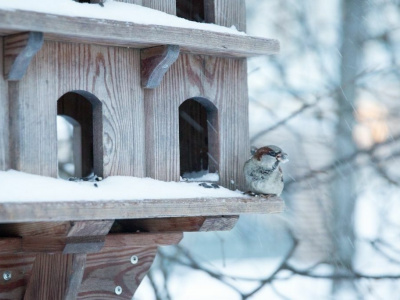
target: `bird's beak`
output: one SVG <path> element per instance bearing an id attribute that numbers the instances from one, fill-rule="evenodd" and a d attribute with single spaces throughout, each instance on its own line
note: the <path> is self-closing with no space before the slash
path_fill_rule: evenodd
<path id="1" fill-rule="evenodd" d="M 289 161 L 288 156 L 287 154 L 282 152 L 283 153 L 279 153 L 276 157 L 276 159 L 282 163 L 285 163 Z"/>

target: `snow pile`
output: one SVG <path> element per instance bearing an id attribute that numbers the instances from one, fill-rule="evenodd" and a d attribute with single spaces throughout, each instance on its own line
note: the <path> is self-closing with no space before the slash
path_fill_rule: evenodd
<path id="1" fill-rule="evenodd" d="M 168 182 L 160 181 L 149 178 L 141 178 L 122 176 L 111 176 L 100 182 L 75 182 L 47 177 L 29 174 L 12 170 L 7 171 L 0 171 L 0 202 L 27 201 L 65 201 L 88 200 L 125 200 L 158 199 L 197 198 L 208 197 L 218 198 L 233 197 L 243 197 L 242 193 L 238 191 L 232 191 L 221 187 L 217 189 L 213 189 L 205 188 L 194 182 Z"/>
<path id="2" fill-rule="evenodd" d="M 0 0 L 0 9 L 13 10 L 20 10 L 74 17 L 83 17 L 97 19 L 120 21 L 130 22 L 140 24 L 157 25 L 195 29 L 240 35 L 245 35 L 245 33 L 239 31 L 233 26 L 229 28 L 212 24 L 200 23 L 191 21 L 162 12 L 138 5 L 108 0 L 102 6 L 95 4 L 83 3 L 79 3 L 72 0 L 42 0 L 38 1 L 26 0 Z"/>
<path id="3" fill-rule="evenodd" d="M 182 180 L 185 181 L 202 181 L 215 182 L 219 181 L 219 174 L 217 173 L 209 173 L 208 170 L 202 170 L 204 171 L 192 172 L 188 172 L 183 174 L 182 176 Z"/>

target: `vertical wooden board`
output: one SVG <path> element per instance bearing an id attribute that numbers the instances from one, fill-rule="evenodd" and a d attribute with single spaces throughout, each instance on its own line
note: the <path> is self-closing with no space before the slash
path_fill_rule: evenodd
<path id="1" fill-rule="evenodd" d="M 157 89 L 145 91 L 147 176 L 162 180 L 178 180 L 180 175 L 179 138 L 179 105 L 187 99 L 195 97 L 204 97 L 211 101 L 218 109 L 219 159 L 219 166 L 220 182 L 224 187 L 244 189 L 243 166 L 249 155 L 248 104 L 247 85 L 247 67 L 245 59 L 233 59 L 201 56 L 197 55 L 182 54 L 172 66 Z"/>
<path id="2" fill-rule="evenodd" d="M 230 27 L 233 25 L 240 31 L 246 31 L 246 11 L 245 0 L 204 0 L 205 4 L 205 18 L 207 23 L 212 23 L 223 26 Z"/>
<path id="3" fill-rule="evenodd" d="M 45 43 L 41 50 L 33 58 L 23 79 L 18 82 L 9 82 L 10 135 L 10 162 L 11 168 L 30 173 L 55 177 L 57 176 L 57 148 L 56 125 L 56 82 L 57 66 L 55 62 L 57 59 L 55 48 L 50 45 Z"/>
<path id="4" fill-rule="evenodd" d="M 8 115 L 9 111 L 8 102 L 8 87 L 7 83 L 4 78 L 3 73 L 3 39 L 4 38 L 0 37 L 0 71 L 1 69 L 0 76 L 0 170 L 7 170 L 9 167 L 9 123 L 8 125 L 9 120 Z"/>
<path id="5" fill-rule="evenodd" d="M 124 48 L 77 44 L 55 43 L 57 47 L 59 60 L 58 91 L 59 97 L 70 90 L 84 90 L 93 94 L 102 102 L 103 120 L 103 132 L 104 176 L 121 175 L 144 177 L 144 119 L 143 92 L 140 86 L 140 54 L 139 50 Z"/>
<path id="6" fill-rule="evenodd" d="M 24 293 L 25 295 L 26 286 L 30 276 L 33 264 L 35 259 L 35 255 L 0 255 L 0 299 L 9 300 L 19 299 L 23 299 Z M 3 274 L 7 271 L 11 273 L 11 279 L 7 281 L 3 279 Z"/>
<path id="7" fill-rule="evenodd" d="M 165 12 L 169 14 L 176 15 L 176 1 L 174 0 L 142 0 L 142 5 L 150 8 Z"/>
<path id="8" fill-rule="evenodd" d="M 153 261 L 157 251 L 157 247 L 136 248 L 134 247 L 126 247 L 118 250 L 114 249 L 102 250 L 101 252 L 87 255 L 86 266 L 79 294 L 77 299 L 131 299 L 134 293 L 148 271 Z M 138 260 L 136 264 L 132 264 L 131 259 L 133 255 L 137 256 Z M 121 287 L 122 291 L 121 295 L 116 294 L 115 290 L 117 286 Z"/>
<path id="9" fill-rule="evenodd" d="M 64 255 L 62 254 L 38 254 L 34 263 L 32 272 L 26 290 L 24 299 L 28 300 L 45 299 L 64 299 L 67 293 L 71 295 L 74 291 L 71 288 L 76 290 L 76 277 L 81 276 L 80 270 L 82 265 L 82 254 L 76 254 Z"/>

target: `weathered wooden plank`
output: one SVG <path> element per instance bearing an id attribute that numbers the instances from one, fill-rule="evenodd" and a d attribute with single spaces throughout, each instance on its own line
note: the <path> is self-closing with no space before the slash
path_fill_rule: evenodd
<path id="1" fill-rule="evenodd" d="M 168 70 L 171 65 L 175 62 L 179 55 L 179 46 L 171 45 L 161 46 L 143 49 L 141 51 L 141 81 L 142 87 L 147 88 L 156 88 L 160 83 L 163 77 Z"/>
<path id="2" fill-rule="evenodd" d="M 239 218 L 239 216 L 218 216 L 216 217 L 207 217 L 199 230 L 200 231 L 206 232 L 213 231 L 228 231 L 232 229 L 233 229 Z"/>
<path id="3" fill-rule="evenodd" d="M 203 216 L 237 215 L 247 213 L 258 213 L 265 214 L 282 212 L 284 209 L 284 203 L 281 198 L 274 196 L 266 199 L 261 197 L 249 198 L 250 197 L 241 198 L 209 198 L 149 200 L 105 201 L 65 201 L 43 202 L 16 202 L 0 203 L 0 218 L 3 223 L 29 222 L 52 221 L 85 220 L 100 220 L 109 218 L 122 219 L 149 218 Z"/>
<path id="4" fill-rule="evenodd" d="M 217 109 L 216 116 L 209 118 L 209 126 L 212 134 L 218 141 L 210 139 L 208 151 L 214 164 L 220 166 L 212 168 L 218 170 L 220 177 L 220 184 L 231 189 L 245 189 L 243 170 L 243 166 L 249 154 L 249 148 L 248 113 L 247 76 L 247 66 L 245 60 L 238 59 L 216 58 L 185 54 L 181 54 L 178 59 L 172 66 L 157 89 L 145 90 L 146 136 L 146 148 L 154 150 L 146 153 L 146 167 L 148 176 L 162 180 L 179 180 L 180 170 L 179 133 L 179 117 L 178 113 L 180 104 L 190 98 L 208 99 Z M 176 78 L 186 78 L 179 82 L 179 88 Z"/>
<path id="5" fill-rule="evenodd" d="M 76 221 L 72 222 L 72 226 L 67 235 L 68 237 L 79 236 L 103 236 L 108 234 L 114 222 L 114 220 L 102 220 L 100 221 Z"/>
<path id="6" fill-rule="evenodd" d="M 10 276 L 11 276 L 9 280 L 4 280 L 3 276 L 0 277 L 0 299 L 23 299 L 25 292 L 27 283 L 29 279 L 34 261 L 35 259 L 35 255 L 18 255 L 8 254 L 6 255 L 0 255 L 0 273 L 2 276 L 5 272 L 9 272 Z"/>
<path id="7" fill-rule="evenodd" d="M 7 170 L 9 167 L 9 119 L 8 115 L 9 111 L 8 98 L 8 85 L 3 76 L 3 72 L 0 72 L 0 129 L 1 127 L 0 134 L 0 170 Z M 3 39 L 4 38 L 0 37 L 0 70 L 3 70 Z"/>
<path id="8" fill-rule="evenodd" d="M 111 248 L 103 249 L 101 252 L 87 255 L 86 266 L 80 290 L 77 299 L 83 300 L 96 299 L 131 299 L 138 286 L 148 271 L 153 261 L 157 251 L 157 247 L 153 246 L 151 247 L 137 248 L 133 247 L 115 248 Z"/>
<path id="9" fill-rule="evenodd" d="M 22 238 L 0 238 L 0 255 L 7 254 L 11 254 L 21 252 L 22 246 Z"/>
<path id="10" fill-rule="evenodd" d="M 140 247 L 159 246 L 174 245 L 179 243 L 183 237 L 183 235 L 180 231 L 179 233 L 147 233 L 125 234 L 112 234 L 107 236 L 104 245 L 104 249 L 110 249 L 114 248 L 116 249 L 126 247 Z"/>
<path id="11" fill-rule="evenodd" d="M 71 227 L 71 222 L 38 222 L 34 223 L 28 222 L 30 223 L 18 223 L 0 224 L 0 237 L 13 237 L 36 236 L 50 236 L 54 237 L 61 236 L 66 236 Z"/>
<path id="12" fill-rule="evenodd" d="M 64 299 L 68 289 L 71 286 L 70 279 L 72 275 L 73 277 L 75 272 L 79 272 L 74 268 L 76 265 L 75 260 L 82 258 L 78 255 L 72 254 L 68 255 L 58 254 L 54 254 L 50 255 L 46 254 L 37 254 L 26 290 L 24 300 L 51 299 Z"/>
<path id="13" fill-rule="evenodd" d="M 66 286 L 65 300 L 75 300 L 77 297 L 81 284 L 83 276 L 86 263 L 86 255 L 84 254 L 77 254 L 74 258 L 71 269 L 70 275 L 68 279 L 67 288 Z"/>
<path id="14" fill-rule="evenodd" d="M 174 0 L 161 0 L 163 1 L 157 0 L 142 0 L 142 5 L 150 8 L 165 12 L 169 14 L 176 15 L 176 1 Z"/>
<path id="15" fill-rule="evenodd" d="M 204 0 L 205 12 L 205 21 L 208 23 L 212 23 L 223 26 L 228 27 L 234 26 L 240 31 L 246 31 L 246 13 L 245 0 Z"/>
<path id="16" fill-rule="evenodd" d="M 20 80 L 24 76 L 29 65 L 32 59 L 41 48 L 43 44 L 44 37 L 42 32 L 28 32 L 24 33 L 20 33 L 4 37 L 4 77 L 8 80 Z"/>
<path id="17" fill-rule="evenodd" d="M 182 51 L 193 53 L 222 56 L 241 57 L 272 54 L 279 52 L 279 42 L 276 40 L 200 30 L 167 26 L 138 24 L 125 22 L 53 15 L 20 10 L 12 11 L 0 9 L 0 30 L 39 31 L 45 33 L 45 37 L 56 40 L 60 39 L 70 41 L 120 46 L 136 47 L 140 48 L 161 45 L 179 45 Z"/>

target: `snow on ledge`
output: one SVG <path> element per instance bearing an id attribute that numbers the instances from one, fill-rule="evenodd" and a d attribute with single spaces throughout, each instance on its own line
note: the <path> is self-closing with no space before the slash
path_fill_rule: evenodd
<path id="1" fill-rule="evenodd" d="M 149 178 L 142 178 L 123 176 L 112 176 L 96 183 L 99 187 L 94 187 L 95 182 L 75 182 L 36 175 L 20 172 L 13 170 L 7 171 L 0 171 L 0 202 L 33 201 L 68 201 L 91 200 L 101 200 L 105 201 L 116 200 L 166 199 L 199 198 L 221 198 L 244 197 L 242 193 L 238 191 L 232 191 L 222 187 L 218 189 L 204 188 L 197 183 L 189 182 L 168 182 L 160 181 Z"/>
<path id="2" fill-rule="evenodd" d="M 159 11 L 138 5 L 119 2 L 111 0 L 106 0 L 103 7 L 97 4 L 79 3 L 72 0 L 41 0 L 37 1 L 29 0 L 0 0 L 0 9 L 11 10 L 20 10 L 74 17 L 82 17 L 107 20 L 121 21 L 130 22 L 138 24 L 157 25 L 195 29 L 240 35 L 245 35 L 245 33 L 239 31 L 233 26 L 229 28 L 212 24 L 194 22 Z"/>

